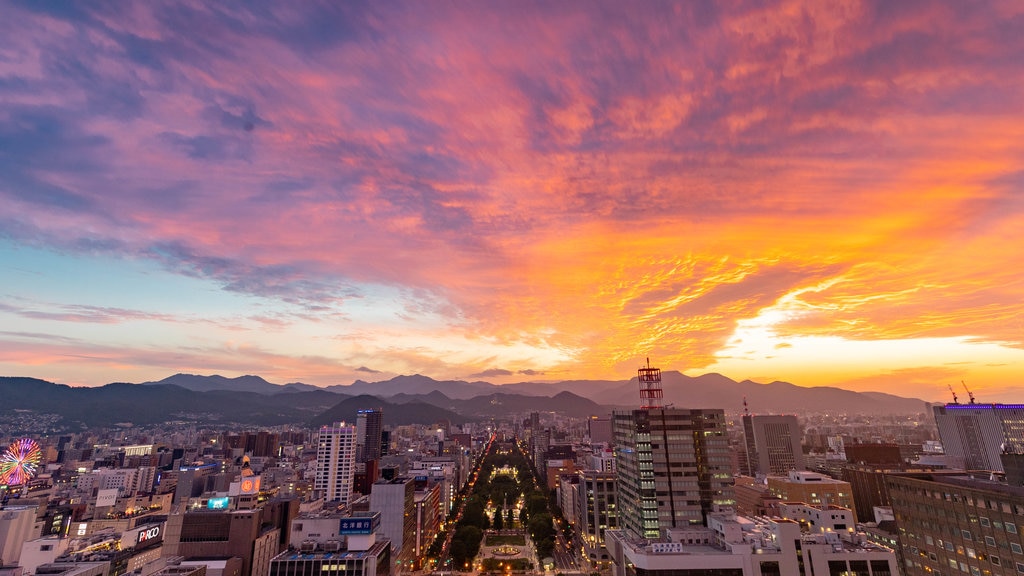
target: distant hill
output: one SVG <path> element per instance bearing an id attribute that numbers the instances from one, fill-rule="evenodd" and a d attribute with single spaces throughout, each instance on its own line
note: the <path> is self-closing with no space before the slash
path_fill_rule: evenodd
<path id="1" fill-rule="evenodd" d="M 103 426 L 126 421 L 139 425 L 181 420 L 203 423 L 235 423 L 266 425 L 352 420 L 360 402 L 372 401 L 388 407 L 390 425 L 502 417 L 532 411 L 553 411 L 576 417 L 607 413 L 615 407 L 632 407 L 640 404 L 637 379 L 625 381 L 579 380 L 550 383 L 522 383 L 500 386 L 484 382 L 438 381 L 422 375 L 402 376 L 375 383 L 357 381 L 351 385 L 320 388 L 300 383 L 277 385 L 256 376 L 226 377 L 178 374 L 157 382 L 148 382 L 143 385 L 119 383 L 93 388 L 76 388 L 32 378 L 0 377 L 0 414 L 21 410 L 58 415 L 68 427 Z M 752 413 L 790 413 L 829 412 L 853 414 L 908 414 L 926 411 L 925 401 L 877 392 L 859 393 L 832 387 L 802 388 L 786 382 L 758 383 L 747 380 L 740 383 L 715 373 L 692 377 L 673 371 L 663 371 L 664 404 L 691 408 L 721 408 L 739 414 L 745 397 Z"/>
<path id="2" fill-rule="evenodd" d="M 354 395 L 363 394 L 368 394 L 376 396 L 393 396 L 401 393 L 413 395 L 429 393 L 433 391 L 440 391 L 448 397 L 454 399 L 466 399 L 500 390 L 504 387 L 481 381 L 474 382 L 458 381 L 438 381 L 426 376 L 417 374 L 409 376 L 398 376 L 389 380 L 376 382 L 368 382 L 361 380 L 357 380 L 350 385 L 342 385 L 330 386 L 327 390 Z"/>
<path id="3" fill-rule="evenodd" d="M 417 401 L 398 404 L 389 402 L 380 398 L 368 395 L 361 395 L 347 398 L 314 417 L 309 421 L 310 425 L 316 427 L 340 421 L 355 423 L 357 412 L 364 409 L 378 408 L 383 411 L 383 416 L 385 424 L 416 424 L 429 425 L 446 420 L 453 424 L 461 424 L 467 422 L 468 418 L 455 412 Z"/>
<path id="4" fill-rule="evenodd" d="M 232 378 L 228 378 L 218 375 L 205 376 L 179 373 L 159 381 L 142 383 L 147 386 L 156 385 L 175 385 L 190 390 L 202 392 L 217 390 L 266 394 L 277 394 L 282 392 L 322 390 L 322 388 L 302 383 L 294 383 L 283 385 L 273 384 L 258 376 L 248 375 Z"/>

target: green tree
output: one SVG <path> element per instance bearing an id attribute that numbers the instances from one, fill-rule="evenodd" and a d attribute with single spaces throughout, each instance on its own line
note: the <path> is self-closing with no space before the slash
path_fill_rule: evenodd
<path id="1" fill-rule="evenodd" d="M 504 526 L 502 510 L 498 508 L 494 510 L 493 519 L 491 523 L 491 527 L 495 530 L 503 530 Z"/>
<path id="2" fill-rule="evenodd" d="M 453 568 L 457 570 L 464 570 L 464 565 L 468 560 L 469 556 L 464 542 L 453 537 L 449 550 Z"/>
<path id="3" fill-rule="evenodd" d="M 538 514 L 548 511 L 548 498 L 543 492 L 535 491 L 529 494 L 527 498 L 525 507 L 528 511 L 528 515 L 531 517 Z"/>

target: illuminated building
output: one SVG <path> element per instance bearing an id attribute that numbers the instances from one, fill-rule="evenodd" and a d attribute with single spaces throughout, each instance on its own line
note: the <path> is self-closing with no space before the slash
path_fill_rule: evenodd
<path id="1" fill-rule="evenodd" d="M 604 541 L 605 530 L 618 528 L 618 514 L 616 500 L 616 473 L 589 470 L 578 472 L 580 479 L 577 496 L 577 507 L 579 511 L 578 529 L 583 543 L 583 554 L 593 568 L 610 560 Z"/>
<path id="2" fill-rule="evenodd" d="M 382 432 L 383 428 L 383 417 L 381 409 L 366 409 L 357 411 L 356 427 L 357 431 L 356 444 L 356 462 L 364 462 L 380 459 L 381 455 Z"/>
<path id="3" fill-rule="evenodd" d="M 348 505 L 352 495 L 355 469 L 356 443 L 356 426 L 346 426 L 343 422 L 321 427 L 317 440 L 317 454 L 314 490 L 328 501 L 336 501 L 343 505 Z"/>
<path id="4" fill-rule="evenodd" d="M 391 573 L 390 541 L 377 538 L 380 527 L 380 513 L 350 516 L 334 513 L 303 514 L 293 520 L 291 526 L 292 547 L 271 559 L 269 567 L 269 576 L 386 576 Z"/>
<path id="5" fill-rule="evenodd" d="M 894 516 L 899 527 L 899 539 L 906 576 L 950 576 L 954 574 L 1017 575 L 1024 572 L 1024 488 L 1009 486 L 990 479 L 990 472 L 981 472 L 979 478 L 963 472 L 956 475 L 906 472 L 889 474 L 886 478 Z"/>
<path id="6" fill-rule="evenodd" d="M 954 404 L 933 407 L 933 412 L 946 457 L 950 467 L 967 470 L 982 470 L 1005 471 L 999 455 L 1005 452 L 1024 455 L 1024 404 Z"/>
<path id="7" fill-rule="evenodd" d="M 733 506 L 731 460 L 724 409 L 689 409 L 662 407 L 661 370 L 652 367 L 648 366 L 638 370 L 641 408 L 612 413 L 612 431 L 616 454 L 618 520 L 621 527 L 633 535 L 642 538 L 658 538 L 663 530 L 703 524 L 708 514 L 721 505 Z"/>
<path id="8" fill-rule="evenodd" d="M 835 505 L 853 509 L 854 505 L 851 486 L 848 482 L 840 481 L 818 473 L 805 471 L 792 471 L 785 477 L 771 476 L 767 477 L 767 486 L 770 493 L 778 498 L 783 502 L 803 502 L 814 505 Z"/>

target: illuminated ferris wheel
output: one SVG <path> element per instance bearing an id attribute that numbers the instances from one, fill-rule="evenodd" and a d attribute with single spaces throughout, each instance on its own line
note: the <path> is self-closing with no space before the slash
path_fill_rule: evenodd
<path id="1" fill-rule="evenodd" d="M 28 438 L 23 438 L 13 442 L 0 457 L 0 483 L 12 486 L 26 484 L 36 473 L 41 460 L 42 453 L 37 442 Z"/>

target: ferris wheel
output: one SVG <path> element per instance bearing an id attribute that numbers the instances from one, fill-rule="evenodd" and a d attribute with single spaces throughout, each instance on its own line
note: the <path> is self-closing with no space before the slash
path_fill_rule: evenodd
<path id="1" fill-rule="evenodd" d="M 14 441 L 0 457 L 0 483 L 13 486 L 25 484 L 37 473 L 42 454 L 37 442 L 29 438 L 23 438 Z"/>

